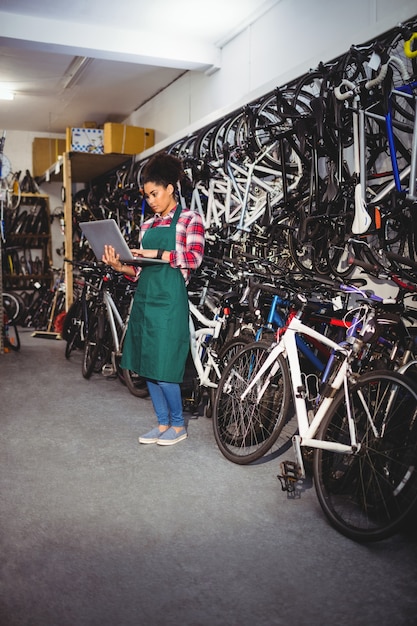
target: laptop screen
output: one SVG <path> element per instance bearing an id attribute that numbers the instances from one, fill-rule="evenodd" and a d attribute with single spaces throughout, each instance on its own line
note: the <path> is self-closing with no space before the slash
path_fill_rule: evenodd
<path id="1" fill-rule="evenodd" d="M 134 258 L 115 220 L 113 219 L 106 219 L 97 221 L 85 222 L 80 223 L 80 227 L 95 255 L 98 260 L 101 261 L 105 245 L 111 245 L 115 250 L 116 254 L 119 254 L 121 259 L 128 261 Z"/>
<path id="2" fill-rule="evenodd" d="M 116 254 L 120 254 L 120 260 L 125 263 L 135 265 L 161 264 L 166 262 L 159 259 L 147 259 L 133 256 L 115 220 L 113 219 L 105 219 L 88 222 L 81 222 L 80 227 L 95 255 L 97 260 L 101 261 L 105 245 L 111 245 L 115 250 Z"/>

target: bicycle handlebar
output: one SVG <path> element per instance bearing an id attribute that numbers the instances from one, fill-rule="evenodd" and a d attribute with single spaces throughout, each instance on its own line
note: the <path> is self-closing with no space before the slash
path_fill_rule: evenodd
<path id="1" fill-rule="evenodd" d="M 381 266 L 376 265 L 378 264 L 373 264 L 360 260 L 353 258 L 349 258 L 348 263 L 350 264 L 348 265 L 353 265 L 361 268 L 373 274 L 378 273 L 382 270 Z"/>
<path id="2" fill-rule="evenodd" d="M 365 89 L 369 90 L 376 86 L 380 85 L 386 77 L 388 70 L 390 64 L 395 66 L 400 73 L 402 79 L 405 83 L 409 81 L 410 77 L 406 68 L 403 62 L 399 57 L 391 56 L 386 63 L 382 65 L 378 74 L 375 78 L 367 81 L 364 85 Z M 356 96 L 360 93 L 361 85 L 353 83 L 353 82 L 347 79 L 343 79 L 340 84 L 334 88 L 334 94 L 338 100 L 343 101 Z M 342 92 L 341 87 L 348 87 L 347 91 Z"/>
<path id="3" fill-rule="evenodd" d="M 255 317 L 257 316 L 256 312 L 256 308 L 254 304 L 254 299 L 256 292 L 261 291 L 272 295 L 277 296 L 282 299 L 281 304 L 288 305 L 291 303 L 288 299 L 288 292 L 281 289 L 277 286 L 263 283 L 260 283 L 250 279 L 249 281 L 248 300 L 248 304 L 249 312 Z"/>
<path id="4" fill-rule="evenodd" d="M 94 261 L 75 261 L 64 257 L 64 261 L 72 265 L 80 270 L 81 274 L 85 273 L 89 273 L 90 275 L 94 275 L 99 278 L 107 276 L 110 277 L 120 277 L 124 280 L 126 280 L 123 275 L 118 273 L 114 269 L 107 265 L 102 262 Z"/>
<path id="5" fill-rule="evenodd" d="M 398 57 L 394 56 L 390 56 L 387 62 L 381 66 L 380 72 L 375 78 L 370 80 L 365 83 L 365 88 L 369 90 L 370 89 L 382 83 L 386 76 L 390 64 L 396 66 L 402 78 L 403 82 L 408 82 L 410 79 L 408 72 L 402 60 Z"/>
<path id="6" fill-rule="evenodd" d="M 375 276 L 379 279 L 387 279 L 392 281 L 399 290 L 402 296 L 409 294 L 416 293 L 417 291 L 417 283 L 411 281 L 403 278 L 397 272 L 393 272 L 380 266 L 355 259 L 350 260 L 350 264 L 360 267 L 364 269 Z M 386 253 L 387 257 L 389 254 L 395 257 L 399 260 L 403 259 L 411 265 L 414 262 L 393 253 Z M 395 303 L 399 303 L 399 298 L 397 298 Z"/>
<path id="7" fill-rule="evenodd" d="M 348 100 L 346 99 L 353 98 L 358 92 L 359 87 L 347 79 L 343 79 L 339 85 L 334 88 L 334 93 L 337 99 L 341 101 Z M 348 87 L 348 91 L 344 92 L 340 91 L 342 87 Z"/>
<path id="8" fill-rule="evenodd" d="M 92 268 L 103 267 L 104 264 L 102 262 L 88 261 L 82 261 L 80 262 L 69 259 L 65 257 L 63 261 L 77 267 L 81 267 Z"/>

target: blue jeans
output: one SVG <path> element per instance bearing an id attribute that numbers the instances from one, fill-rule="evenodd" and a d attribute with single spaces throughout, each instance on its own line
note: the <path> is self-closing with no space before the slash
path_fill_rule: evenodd
<path id="1" fill-rule="evenodd" d="M 171 383 L 159 381 L 146 380 L 148 389 L 158 421 L 159 425 L 168 425 L 178 427 L 184 427 L 183 406 L 180 385 L 177 383 Z"/>

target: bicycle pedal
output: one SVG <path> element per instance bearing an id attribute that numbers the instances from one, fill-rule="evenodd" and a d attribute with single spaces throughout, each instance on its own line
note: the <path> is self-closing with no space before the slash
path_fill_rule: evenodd
<path id="1" fill-rule="evenodd" d="M 108 363 L 105 363 L 101 369 L 101 371 L 103 376 L 108 377 L 113 376 L 115 373 L 115 369 L 112 364 Z"/>
<path id="2" fill-rule="evenodd" d="M 280 465 L 282 474 L 276 475 L 281 484 L 282 491 L 286 491 L 290 495 L 296 495 L 296 483 L 300 480 L 301 476 L 300 469 L 297 463 L 290 461 L 283 461 Z"/>

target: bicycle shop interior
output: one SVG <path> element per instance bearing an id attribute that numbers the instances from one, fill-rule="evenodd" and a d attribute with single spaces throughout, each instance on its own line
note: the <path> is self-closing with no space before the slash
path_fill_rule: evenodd
<path id="1" fill-rule="evenodd" d="M 290 414 L 283 429 L 287 439 L 263 436 L 262 443 L 249 458 L 222 451 L 213 413 L 217 384 L 227 363 L 248 339 L 276 342 L 287 322 L 278 315 L 300 291 L 314 293 L 314 304 L 330 303 L 333 317 L 340 310 L 343 323 L 372 295 L 384 299 L 379 325 L 360 367 L 379 361 L 411 381 L 416 353 L 414 331 L 417 321 L 416 166 L 417 14 L 412 0 L 353 0 L 348 6 L 340 0 L 237 0 L 206 2 L 75 0 L 68 4 L 3 0 L 0 7 L 0 203 L 1 209 L 0 476 L 0 626 L 181 626 L 301 626 L 309 624 L 414 625 L 417 608 L 414 578 L 417 549 L 414 509 L 398 531 L 380 541 L 353 541 L 328 522 L 317 499 L 309 457 L 304 480 L 292 475 L 294 423 Z M 141 170 L 151 156 L 164 150 L 182 159 L 189 182 L 181 191 L 181 203 L 201 213 L 206 231 L 206 257 L 189 283 L 193 357 L 188 364 L 182 396 L 189 438 L 172 448 L 138 445 L 138 435 L 155 425 L 152 406 L 141 380 L 123 374 L 114 341 L 95 364 L 86 363 L 82 319 L 75 306 L 101 291 L 123 323 L 134 289 L 122 278 L 107 283 L 79 223 L 114 218 L 130 248 L 135 246 L 146 209 L 141 188 Z M 412 459 L 395 492 L 403 498 L 417 466 Z M 308 396 L 321 380 L 310 362 L 304 390 Z M 386 454 L 380 473 L 390 473 Z M 339 286 L 355 283 L 348 296 Z"/>

